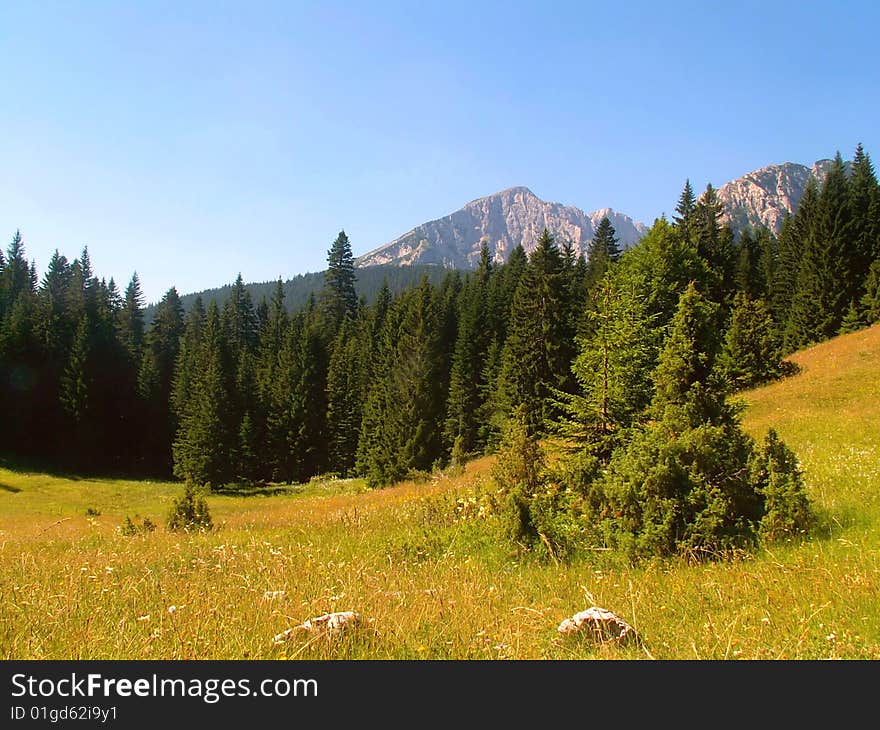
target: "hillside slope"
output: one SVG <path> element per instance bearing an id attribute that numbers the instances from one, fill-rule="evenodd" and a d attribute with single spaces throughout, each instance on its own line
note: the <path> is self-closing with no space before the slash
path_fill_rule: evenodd
<path id="1" fill-rule="evenodd" d="M 832 510 L 838 507 L 864 514 L 869 507 L 880 512 L 880 325 L 835 338 L 797 353 L 790 358 L 800 369 L 799 374 L 742 395 L 741 399 L 748 405 L 743 424 L 753 435 L 760 437 L 772 425 L 797 453 L 807 474 L 811 496 L 826 508 Z"/>

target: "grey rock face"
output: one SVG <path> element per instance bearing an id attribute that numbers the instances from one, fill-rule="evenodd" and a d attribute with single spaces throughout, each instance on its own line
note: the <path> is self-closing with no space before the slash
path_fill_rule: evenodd
<path id="1" fill-rule="evenodd" d="M 814 176 L 821 185 L 833 161 L 824 159 L 818 161 L 810 168 L 800 164 L 788 163 L 767 166 L 723 185 L 717 193 L 725 208 L 724 222 L 729 222 L 736 233 L 748 228 L 755 229 L 761 226 L 766 226 L 775 233 L 779 233 L 783 220 L 795 212 L 810 178 Z"/>
<path id="2" fill-rule="evenodd" d="M 487 241 L 490 254 L 497 263 L 505 261 L 520 242 L 527 253 L 533 250 L 545 228 L 555 236 L 559 244 L 569 241 L 576 251 L 585 253 L 602 217 L 607 215 L 617 234 L 622 249 L 635 243 L 647 232 L 644 225 L 607 207 L 588 215 L 576 207 L 541 200 L 526 187 L 514 187 L 493 195 L 475 200 L 450 215 L 421 225 L 391 242 L 356 259 L 357 266 L 394 263 L 402 265 L 434 263 L 457 268 L 474 268 L 479 260 L 482 242 Z"/>

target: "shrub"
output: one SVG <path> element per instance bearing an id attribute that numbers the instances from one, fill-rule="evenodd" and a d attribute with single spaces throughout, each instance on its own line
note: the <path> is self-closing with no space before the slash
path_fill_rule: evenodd
<path id="1" fill-rule="evenodd" d="M 545 456 L 536 439 L 529 435 L 526 424 L 515 414 L 510 417 L 504 428 L 502 447 L 492 471 L 492 479 L 498 490 L 500 520 L 503 534 L 517 543 L 532 544 L 538 536 L 538 531 L 533 523 L 530 507 L 533 496 L 544 489 Z"/>
<path id="2" fill-rule="evenodd" d="M 183 496 L 175 501 L 167 520 L 167 530 L 178 532 L 211 531 L 213 524 L 205 497 L 200 493 L 192 483 L 186 483 Z"/>
<path id="3" fill-rule="evenodd" d="M 764 495 L 764 514 L 760 521 L 760 537 L 763 542 L 774 542 L 807 532 L 813 520 L 810 504 L 806 494 L 802 474 L 796 456 L 779 438 L 775 430 L 771 428 L 759 450 L 754 455 L 751 466 L 751 478 L 757 489 Z"/>
<path id="4" fill-rule="evenodd" d="M 154 531 L 156 527 L 155 523 L 148 517 L 144 517 L 140 526 L 127 515 L 124 522 L 118 529 L 121 535 L 129 537 L 149 533 Z"/>

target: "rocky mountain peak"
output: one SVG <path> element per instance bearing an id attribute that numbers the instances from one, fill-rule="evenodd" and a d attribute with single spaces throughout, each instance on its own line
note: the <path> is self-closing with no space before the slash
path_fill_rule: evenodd
<path id="1" fill-rule="evenodd" d="M 645 234 L 645 226 L 607 207 L 589 215 L 575 207 L 542 200 L 527 187 L 517 186 L 471 201 L 459 210 L 445 217 L 420 225 L 393 241 L 371 251 L 357 259 L 357 265 L 433 263 L 452 268 L 472 268 L 478 264 L 482 242 L 486 241 L 494 261 L 505 262 L 513 249 L 520 243 L 527 253 L 533 250 L 545 228 L 553 233 L 560 243 L 568 240 L 577 252 L 586 252 L 600 219 L 607 215 L 615 227 L 622 247 L 632 245 Z"/>

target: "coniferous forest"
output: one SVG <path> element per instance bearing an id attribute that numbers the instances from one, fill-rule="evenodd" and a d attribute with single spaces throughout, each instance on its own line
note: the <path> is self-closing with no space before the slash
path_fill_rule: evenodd
<path id="1" fill-rule="evenodd" d="M 698 196 L 687 182 L 670 219 L 658 218 L 639 244 L 622 251 L 606 217 L 584 257 L 551 230 L 529 255 L 518 246 L 503 265 L 492 261 L 485 244 L 479 266 L 393 292 L 386 283 L 369 301 L 356 293 L 357 274 L 349 238 L 341 231 L 329 249 L 322 288 L 302 306 L 289 306 L 280 279 L 271 294 L 254 302 L 239 275 L 222 301 L 197 299 L 186 309 L 174 287 L 155 306 L 149 326 L 137 274 L 122 288 L 97 276 L 86 248 L 72 261 L 56 251 L 40 279 L 18 231 L 0 257 L 0 443 L 7 459 L 78 473 L 172 477 L 201 486 L 306 481 L 317 475 L 361 476 L 374 488 L 461 462 L 476 453 L 500 452 L 496 478 L 503 491 L 509 535 L 520 542 L 547 541 L 561 554 L 585 535 L 636 553 L 725 550 L 752 539 L 804 530 L 810 519 L 795 456 L 772 430 L 763 443 L 754 443 L 741 431 L 731 393 L 786 374 L 786 354 L 880 321 L 880 189 L 870 158 L 859 145 L 850 164 L 838 155 L 822 184 L 811 181 L 796 212 L 776 236 L 767 229 L 734 232 L 721 222 L 723 209 L 711 184 Z M 566 457 L 548 464 L 541 443 L 559 442 Z"/>

